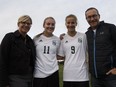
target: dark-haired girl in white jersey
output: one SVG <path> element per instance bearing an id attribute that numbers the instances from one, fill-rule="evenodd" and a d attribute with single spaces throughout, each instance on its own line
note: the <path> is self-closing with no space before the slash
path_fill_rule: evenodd
<path id="1" fill-rule="evenodd" d="M 77 19 L 75 15 L 71 14 L 72 15 L 68 15 L 65 20 L 65 24 L 67 28 L 67 34 L 64 35 L 62 40 L 61 43 L 59 56 L 61 56 L 65 58 L 64 61 L 63 79 L 63 87 L 89 87 L 89 82 L 88 71 L 86 57 L 86 52 L 87 46 L 86 35 L 82 33 L 76 31 L 76 29 L 75 29 L 77 25 Z"/>
<path id="2" fill-rule="evenodd" d="M 58 68 L 57 57 L 58 49 L 60 45 L 60 41 L 59 38 L 53 35 L 53 32 L 55 28 L 55 21 L 53 17 L 47 17 L 44 21 L 43 25 L 44 29 L 43 33 L 36 36 L 34 39 L 35 44 L 36 48 L 36 56 L 35 67 L 34 76 L 33 87 L 59 87 L 59 81 Z"/>

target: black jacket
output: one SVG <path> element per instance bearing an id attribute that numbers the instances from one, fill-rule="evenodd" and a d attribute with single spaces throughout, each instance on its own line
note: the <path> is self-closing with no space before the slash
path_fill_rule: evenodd
<path id="1" fill-rule="evenodd" d="M 34 44 L 32 40 L 27 34 L 26 39 L 26 41 L 19 32 L 18 30 L 13 33 L 10 33 L 6 34 L 1 43 L 0 52 L 0 62 L 1 60 L 0 65 L 0 83 L 4 84 L 4 85 L 8 84 L 8 76 L 12 74 L 15 75 L 24 75 L 34 73 L 30 71 L 32 68 L 32 71 L 34 67 L 35 55 L 35 49 Z"/>
<path id="2" fill-rule="evenodd" d="M 116 26 L 112 24 L 106 23 L 105 24 L 102 20 L 102 22 L 100 22 L 96 30 L 96 33 L 94 33 L 92 29 L 90 28 L 92 27 L 88 28 L 88 31 L 86 32 L 88 44 L 89 62 L 89 70 L 91 74 L 97 78 L 101 77 L 105 77 L 106 76 L 106 72 L 108 72 L 111 68 L 116 67 Z"/>

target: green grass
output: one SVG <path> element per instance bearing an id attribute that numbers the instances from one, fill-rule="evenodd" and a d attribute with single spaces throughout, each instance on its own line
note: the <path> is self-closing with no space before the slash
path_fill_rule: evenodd
<path id="1" fill-rule="evenodd" d="M 63 87 L 63 63 L 59 63 L 59 79 L 60 87 Z"/>

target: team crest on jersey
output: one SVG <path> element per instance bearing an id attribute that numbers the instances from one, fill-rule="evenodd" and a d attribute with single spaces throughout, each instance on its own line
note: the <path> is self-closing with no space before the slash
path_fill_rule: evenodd
<path id="1" fill-rule="evenodd" d="M 53 45 L 56 45 L 56 41 L 54 39 L 52 42 Z"/>
<path id="2" fill-rule="evenodd" d="M 78 42 L 81 43 L 82 43 L 82 38 L 78 38 Z"/>
<path id="3" fill-rule="evenodd" d="M 65 43 L 68 43 L 68 41 L 65 41 Z"/>
<path id="4" fill-rule="evenodd" d="M 39 40 L 39 42 L 44 42 L 41 40 L 43 39 Z"/>

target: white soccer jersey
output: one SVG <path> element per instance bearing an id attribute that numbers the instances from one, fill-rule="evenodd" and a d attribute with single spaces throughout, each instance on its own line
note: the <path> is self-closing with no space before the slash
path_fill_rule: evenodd
<path id="1" fill-rule="evenodd" d="M 87 46 L 86 35 L 82 33 L 78 32 L 77 32 L 75 36 L 72 37 L 67 34 L 66 34 L 61 42 L 60 50 L 59 53 L 60 51 L 59 55 L 62 56 L 66 57 L 65 58 L 64 64 L 63 77 L 63 81 L 87 81 L 89 80 L 88 75 L 88 68 L 86 58 L 86 52 Z"/>
<path id="2" fill-rule="evenodd" d="M 56 56 L 57 55 L 60 44 L 60 42 L 59 38 L 55 36 L 49 37 L 47 37 L 43 35 L 39 36 L 41 37 L 36 37 L 35 36 L 34 41 L 36 48 L 36 59 L 35 66 L 34 77 L 37 78 L 44 78 L 51 75 L 52 74 L 56 71 L 58 70 L 58 64 Z"/>

